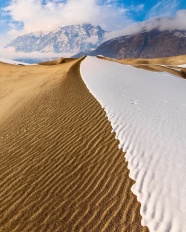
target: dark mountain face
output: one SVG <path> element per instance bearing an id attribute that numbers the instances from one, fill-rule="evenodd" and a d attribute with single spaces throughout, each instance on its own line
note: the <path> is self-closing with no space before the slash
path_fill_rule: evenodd
<path id="1" fill-rule="evenodd" d="M 128 36 L 124 36 L 113 39 L 105 42 L 101 45 L 95 50 L 91 52 L 85 53 L 88 55 L 101 55 L 117 59 L 132 58 L 148 58 L 163 57 L 181 55 L 186 54 L 186 31 L 159 31 L 156 29 L 148 32 L 142 32 L 134 35 Z"/>

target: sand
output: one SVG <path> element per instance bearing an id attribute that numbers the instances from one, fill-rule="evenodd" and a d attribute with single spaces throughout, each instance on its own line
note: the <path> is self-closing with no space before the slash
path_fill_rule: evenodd
<path id="1" fill-rule="evenodd" d="M 44 68 L 41 66 L 20 66 L 8 64 L 0 63 L 0 90 L 1 88 L 0 95 L 0 125 L 5 118 L 6 121 L 8 116 L 9 118 L 14 112 L 18 110 L 18 108 L 27 102 L 31 98 L 38 93 L 37 88 L 40 82 L 45 81 L 46 77 L 51 75 L 62 68 L 59 66 L 48 66 Z M 29 90 L 29 95 L 28 93 Z"/>
<path id="2" fill-rule="evenodd" d="M 124 231 L 145 232 L 149 229 L 141 226 L 140 206 L 135 195 L 131 192 L 131 188 L 134 183 L 129 177 L 129 173 L 123 152 L 118 149 L 118 143 L 103 109 L 93 96 L 89 92 L 81 78 L 79 71 L 80 59 L 57 65 L 47 66 L 17 66 L 0 64 L 0 88 L 4 90 L 0 94 L 0 202 L 1 206 L 0 213 L 0 227 L 2 232 L 49 231 L 71 232 L 88 231 Z"/>
<path id="3" fill-rule="evenodd" d="M 174 56 L 158 58 L 131 58 L 120 60 L 119 61 L 124 63 L 127 64 L 131 64 L 135 65 L 140 64 L 156 64 L 173 65 L 181 65 L 186 63 L 186 55 L 182 55 L 178 56 Z M 96 56 L 99 58 L 106 59 L 104 58 L 114 61 L 114 59 L 106 57 L 100 56 Z"/>
<path id="4" fill-rule="evenodd" d="M 186 55 L 180 55 L 182 56 L 177 56 L 158 58 L 150 58 L 144 59 L 146 58 L 141 58 L 135 59 L 135 58 L 119 60 L 113 59 L 106 57 L 101 56 L 97 56 L 98 58 L 103 59 L 114 62 L 121 63 L 119 64 L 131 65 L 137 68 L 146 69 L 144 70 L 159 72 L 166 72 L 176 75 L 185 79 L 186 79 L 186 68 L 178 67 L 179 65 L 186 64 Z"/>
<path id="5" fill-rule="evenodd" d="M 58 58 L 60 59 L 49 61 L 38 63 L 41 65 L 48 65 L 46 66 L 51 65 L 57 65 L 61 64 L 66 63 L 77 60 L 77 58 Z"/>
<path id="6" fill-rule="evenodd" d="M 80 69 L 82 77 L 87 87 L 93 95 L 100 103 L 106 114 L 119 141 L 119 145 L 125 153 L 125 157 L 128 162 L 128 167 L 130 171 L 130 177 L 136 181 L 132 187 L 132 191 L 137 197 L 141 204 L 142 225 L 146 225 L 151 232 L 186 232 L 186 184 L 185 180 L 186 172 L 186 161 L 185 157 L 186 145 L 186 123 L 185 119 L 186 111 L 186 81 L 183 79 L 164 72 L 152 72 L 135 68 L 130 65 L 123 65 L 113 62 L 98 59 L 94 57 L 87 57 L 82 63 Z"/>

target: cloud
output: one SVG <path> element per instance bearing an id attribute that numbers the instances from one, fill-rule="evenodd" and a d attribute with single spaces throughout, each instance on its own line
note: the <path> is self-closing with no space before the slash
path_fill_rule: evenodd
<path id="1" fill-rule="evenodd" d="M 45 4 L 40 0 L 12 0 L 9 6 L 5 7 L 3 10 L 7 15 L 11 17 L 13 21 L 22 22 L 23 26 L 21 33 L 25 33 L 43 30 L 43 31 L 52 30 L 59 26 L 63 26 L 75 24 L 91 23 L 94 25 L 101 25 L 104 29 L 109 30 L 113 29 L 113 28 L 117 29 L 123 27 L 132 22 L 132 21 L 125 13 L 127 10 L 123 7 L 112 6 L 108 4 L 101 5 L 97 3 L 97 0 L 68 0 L 63 2 L 55 0 L 45 0 Z M 117 23 L 120 22 L 120 24 Z M 20 31 L 17 32 L 20 33 Z"/>
<path id="2" fill-rule="evenodd" d="M 147 16 L 147 20 L 142 22 L 135 22 L 132 18 L 134 15 L 144 11 L 145 6 L 144 4 L 138 5 L 130 5 L 128 8 L 124 6 L 123 2 L 118 6 L 119 1 L 109 0 L 34 0 L 11 0 L 9 5 L 1 9 L 3 14 L 5 14 L 10 21 L 7 24 L 10 29 L 9 32 L 0 37 L 0 44 L 4 45 L 19 35 L 37 31 L 50 31 L 55 29 L 59 26 L 74 25 L 86 23 L 90 23 L 94 25 L 99 25 L 104 29 L 111 32 L 106 34 L 106 40 L 123 35 L 128 35 L 136 33 L 142 30 L 151 30 L 156 27 L 160 30 L 186 30 L 186 10 L 175 11 L 177 10 L 179 4 L 179 0 L 162 0 L 157 2 L 150 10 Z M 94 43 L 95 37 L 92 42 Z"/>
<path id="3" fill-rule="evenodd" d="M 137 13 L 143 11 L 145 6 L 144 4 L 139 4 L 141 5 L 131 5 L 129 9 L 132 11 Z"/>
<path id="4" fill-rule="evenodd" d="M 174 17 L 168 17 L 154 18 L 150 20 L 146 21 L 141 24 L 141 27 L 147 30 L 150 30 L 154 28 L 158 28 L 160 31 L 167 30 L 186 30 L 186 19 L 185 21 L 186 15 L 186 10 L 181 10 L 177 11 Z"/>
<path id="5" fill-rule="evenodd" d="M 107 33 L 105 38 L 106 40 L 126 35 L 130 35 L 141 32 L 142 31 L 149 31 L 153 29 L 159 29 L 160 31 L 169 30 L 186 30 L 186 19 L 185 21 L 186 15 L 186 10 L 180 10 L 178 11 L 177 11 L 174 17 L 166 17 L 154 18 L 147 20 L 143 22 L 138 23 L 134 23 L 131 25 L 127 27 L 122 30 L 116 30 L 109 33 Z"/>
<path id="6" fill-rule="evenodd" d="M 167 17 L 174 15 L 177 10 L 177 8 L 180 2 L 179 0 L 160 0 L 162 1 L 158 1 L 150 10 L 148 14 L 148 18 L 158 17 L 163 16 L 169 16 Z"/>
<path id="7" fill-rule="evenodd" d="M 34 52 L 30 53 L 18 52 L 15 51 L 15 48 L 11 47 L 7 48 L 0 47 L 0 58 L 11 59 L 15 59 L 13 60 L 20 59 L 42 59 L 53 58 L 66 57 L 70 57 L 76 54 L 72 53 L 48 53 Z"/>

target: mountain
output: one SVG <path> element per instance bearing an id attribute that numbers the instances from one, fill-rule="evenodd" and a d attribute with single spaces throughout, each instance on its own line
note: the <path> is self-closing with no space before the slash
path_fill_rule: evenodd
<path id="1" fill-rule="evenodd" d="M 51 32 L 43 32 L 31 33 L 19 36 L 13 41 L 6 45 L 6 47 L 14 47 L 17 52 L 26 52 L 28 53 L 36 51 L 45 53 L 49 52 L 58 53 L 76 53 L 87 50 L 91 50 L 96 48 L 102 43 L 104 39 L 105 31 L 99 26 L 94 27 L 90 24 L 85 24 L 83 25 L 75 25 L 60 27 L 55 30 Z"/>
<path id="2" fill-rule="evenodd" d="M 145 31 L 132 35 L 127 36 L 123 36 L 113 39 L 107 41 L 100 45 L 96 50 L 83 53 L 82 52 L 73 57 L 76 57 L 85 55 L 89 55 L 93 56 L 97 55 L 101 55 L 117 59 L 132 58 L 148 58 L 163 57 L 181 55 L 186 54 L 186 31 L 159 31 L 158 29 L 154 29 L 150 31 Z"/>

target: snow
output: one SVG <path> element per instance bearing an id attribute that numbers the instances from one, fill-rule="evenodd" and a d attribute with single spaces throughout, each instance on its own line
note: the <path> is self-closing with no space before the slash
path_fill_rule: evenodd
<path id="1" fill-rule="evenodd" d="M 104 109 L 115 133 L 117 138 L 120 142 L 120 146 L 126 153 L 126 158 L 130 172 L 130 177 L 136 181 L 135 185 L 132 188 L 133 193 L 136 195 L 141 204 L 142 225 L 147 225 L 151 232 L 186 232 L 186 125 L 186 80 L 177 77 L 167 73 L 156 72 L 152 72 L 95 58 L 96 57 L 88 57 L 81 63 L 81 74 L 84 81 L 90 91 L 96 98 Z"/>
<path id="2" fill-rule="evenodd" d="M 179 32 L 175 32 L 174 35 L 178 37 L 182 38 L 186 37 L 186 32 L 181 32 L 183 33 Z"/>
<path id="3" fill-rule="evenodd" d="M 55 48 L 54 48 L 53 44 L 48 44 L 48 45 L 43 48 L 45 49 L 42 49 L 42 52 L 45 53 L 52 53 L 53 52 L 54 53 L 55 52 Z"/>
<path id="4" fill-rule="evenodd" d="M 182 64 L 184 65 L 178 65 L 178 67 L 185 68 L 186 68 L 186 64 Z"/>
<path id="5" fill-rule="evenodd" d="M 0 58 L 0 62 L 7 63 L 8 64 L 21 65 L 32 65 L 34 64 L 30 64 L 16 61 L 2 58 Z"/>
<path id="6" fill-rule="evenodd" d="M 95 44 L 99 42 L 99 39 L 97 35 L 93 36 L 92 36 L 85 39 L 84 42 Z"/>
<path id="7" fill-rule="evenodd" d="M 46 53 L 53 51 L 60 53 L 78 53 L 85 50 L 95 49 L 103 42 L 104 38 L 105 31 L 98 26 L 96 27 L 92 25 L 88 24 L 82 25 L 74 25 L 62 27 L 58 27 L 58 28 L 50 32 L 41 32 L 43 31 L 29 33 L 18 37 L 8 44 L 6 46 L 7 48 L 12 47 L 10 48 L 15 48 L 16 51 L 29 53 L 32 52 L 38 52 L 38 51 Z M 47 44 L 51 44 L 54 48 L 48 48 Z"/>

